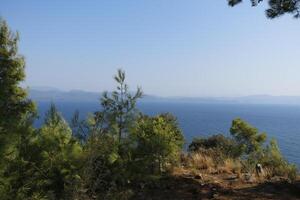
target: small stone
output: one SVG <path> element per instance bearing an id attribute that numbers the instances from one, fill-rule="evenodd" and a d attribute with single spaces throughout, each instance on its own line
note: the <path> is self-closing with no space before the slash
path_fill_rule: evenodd
<path id="1" fill-rule="evenodd" d="M 203 178 L 204 177 L 200 174 L 197 175 L 193 178 L 198 179 L 202 180 Z"/>

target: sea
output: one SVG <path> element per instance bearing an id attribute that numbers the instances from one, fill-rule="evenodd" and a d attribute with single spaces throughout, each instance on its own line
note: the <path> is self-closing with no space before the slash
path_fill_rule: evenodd
<path id="1" fill-rule="evenodd" d="M 280 148 L 283 154 L 289 162 L 296 164 L 300 170 L 300 105 L 269 105 L 247 104 L 214 104 L 190 102 L 143 102 L 138 104 L 138 109 L 148 115 L 156 115 L 162 113 L 170 113 L 177 117 L 179 125 L 184 133 L 187 147 L 194 137 L 203 137 L 221 133 L 225 135 L 230 135 L 229 131 L 232 121 L 236 118 L 240 118 L 246 121 L 255 127 L 261 132 L 267 133 L 268 139 L 275 138 L 278 142 Z M 88 113 L 92 113 L 101 109 L 100 104 L 96 102 L 56 102 L 55 104 L 66 120 L 70 121 L 75 111 L 78 110 L 82 118 L 86 117 Z M 43 123 L 44 114 L 51 104 L 48 102 L 37 102 L 38 107 L 39 117 L 34 125 L 39 126 Z"/>

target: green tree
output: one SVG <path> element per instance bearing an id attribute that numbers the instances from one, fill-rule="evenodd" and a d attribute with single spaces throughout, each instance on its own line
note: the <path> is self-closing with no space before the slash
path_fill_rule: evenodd
<path id="1" fill-rule="evenodd" d="M 40 150 L 39 159 L 36 163 L 37 168 L 42 172 L 43 177 L 39 177 L 43 180 L 42 188 L 49 194 L 50 192 L 57 199 L 64 199 L 69 196 L 70 198 L 80 179 L 79 170 L 82 165 L 82 148 L 77 141 L 72 136 L 72 132 L 70 127 L 57 110 L 54 104 L 52 104 L 48 112 L 46 113 L 45 122 L 37 135 L 36 144 Z"/>
<path id="2" fill-rule="evenodd" d="M 191 152 L 199 152 L 209 150 L 211 150 L 218 154 L 219 159 L 230 158 L 236 158 L 240 156 L 239 149 L 238 147 L 237 149 L 237 144 L 232 138 L 224 136 L 223 134 L 216 134 L 218 135 L 213 135 L 207 138 L 201 137 L 194 138 L 191 144 L 189 145 L 188 150 Z"/>
<path id="3" fill-rule="evenodd" d="M 23 188 L 26 175 L 23 171 L 26 169 L 27 163 L 23 160 L 27 155 L 30 146 L 29 144 L 32 139 L 33 131 L 32 124 L 35 111 L 35 105 L 27 97 L 26 90 L 19 86 L 26 76 L 24 71 L 25 65 L 24 57 L 18 53 L 18 45 L 19 37 L 17 33 L 13 33 L 9 28 L 7 24 L 4 20 L 0 19 L 0 159 L 0 193 L 4 196 L 13 192 L 15 192 L 10 194 L 17 194 L 15 189 L 11 187 L 15 185 L 17 189 Z M 8 195 L 7 198 L 8 198 L 12 195 Z"/>
<path id="4" fill-rule="evenodd" d="M 278 17 L 281 16 L 285 14 L 292 14 L 295 18 L 299 18 L 300 16 L 300 0 L 268 0 L 268 6 L 270 6 L 266 9 L 266 13 L 267 17 L 272 18 Z M 229 5 L 232 6 L 234 6 L 242 2 L 244 0 L 227 0 Z M 262 0 L 250 0 L 252 6 L 256 6 L 264 1 Z"/>
<path id="5" fill-rule="evenodd" d="M 242 155 L 243 154 L 248 155 L 254 152 L 260 151 L 264 142 L 266 141 L 266 134 L 264 133 L 259 133 L 258 129 L 257 129 L 246 122 L 238 118 L 232 121 L 232 125 L 230 129 L 230 132 L 233 137 L 237 143 L 240 149 Z"/>
<path id="6" fill-rule="evenodd" d="M 184 142 L 184 138 L 182 133 L 178 125 L 176 118 L 169 114 L 164 114 L 153 117 L 143 115 L 138 119 L 137 126 L 132 130 L 131 136 L 133 141 L 136 146 L 133 153 L 134 161 L 137 162 L 138 169 L 135 170 L 145 173 L 155 174 L 155 173 L 164 171 L 168 164 L 174 164 L 179 159 L 179 155 L 182 149 Z"/>
<path id="7" fill-rule="evenodd" d="M 142 97 L 142 92 L 140 88 L 133 94 L 128 90 L 128 86 L 125 82 L 125 72 L 119 69 L 117 74 L 114 78 L 118 84 L 117 89 L 111 93 L 111 95 L 107 92 L 104 93 L 101 99 L 101 103 L 103 110 L 102 115 L 98 113 L 98 117 L 104 118 L 106 120 L 108 127 L 117 127 L 118 138 L 120 142 L 122 138 L 132 124 L 131 122 L 133 121 L 137 114 L 136 105 L 137 100 Z"/>
<path id="8" fill-rule="evenodd" d="M 94 134 L 89 136 L 86 142 L 84 149 L 84 167 L 82 173 L 83 183 L 83 187 L 87 192 L 89 196 L 96 196 L 101 199 L 105 199 L 107 192 L 115 186 L 117 179 L 122 180 L 128 177 L 120 177 L 122 173 L 122 169 L 119 162 L 120 158 L 119 153 L 119 144 L 117 140 L 110 134 Z"/>
<path id="9" fill-rule="evenodd" d="M 20 137 L 19 131 L 18 131 L 26 118 L 34 113 L 35 109 L 34 105 L 27 97 L 26 90 L 21 87 L 20 84 L 25 78 L 25 71 L 24 73 L 25 64 L 24 57 L 18 54 L 18 45 L 19 37 L 17 33 L 11 32 L 6 22 L 0 19 L 0 156 L 2 157 L 3 150 L 6 149 L 8 143 L 14 141 L 19 140 L 14 137 Z"/>
<path id="10" fill-rule="evenodd" d="M 272 139 L 265 149 L 264 149 L 262 158 L 261 158 L 260 162 L 264 167 L 268 173 L 269 176 L 285 176 L 289 178 L 291 180 L 295 180 L 297 176 L 297 167 L 294 165 L 289 163 L 282 155 L 276 140 Z"/>
<path id="11" fill-rule="evenodd" d="M 28 192 L 30 193 L 31 185 L 38 181 L 35 176 L 33 176 L 35 172 L 34 167 L 30 161 L 31 159 L 36 160 L 35 157 L 39 152 L 34 144 L 35 138 L 34 139 L 35 131 L 30 124 L 27 124 L 27 126 L 24 125 L 22 129 L 18 129 L 22 133 L 22 137 L 17 137 L 18 140 L 13 143 L 15 144 L 6 145 L 9 150 L 7 152 L 1 159 L 3 163 L 0 169 L 1 173 L 0 178 L 0 194 L 3 199 L 12 200 L 26 199 Z"/>
<path id="12" fill-rule="evenodd" d="M 138 111 L 136 107 L 137 100 L 142 97 L 142 92 L 139 87 L 135 93 L 133 93 L 128 90 L 128 86 L 125 82 L 125 72 L 119 69 L 117 74 L 114 78 L 118 84 L 116 90 L 111 93 L 105 92 L 104 93 L 101 98 L 101 110 L 96 112 L 88 117 L 87 120 L 80 121 L 78 111 L 74 116 L 72 122 L 75 134 L 84 144 L 85 165 L 83 170 L 84 184 L 83 182 L 84 187 L 88 192 L 90 196 L 96 196 L 101 199 L 106 199 L 106 195 L 108 195 L 110 191 L 123 186 L 127 184 L 134 172 L 130 170 L 129 166 L 131 162 L 131 142 L 128 136 L 129 136 L 130 131 L 135 125 L 138 115 Z"/>
<path id="13" fill-rule="evenodd" d="M 80 182 L 81 177 L 80 176 L 79 171 L 82 165 L 82 148 L 72 136 L 71 129 L 59 113 L 54 105 L 52 105 L 46 115 L 45 122 L 41 128 L 37 130 L 31 129 L 24 129 L 29 136 L 24 141 L 22 150 L 17 154 L 6 159 L 9 163 L 5 166 L 2 178 L 4 184 L 0 188 L 1 193 L 7 200 L 40 199 L 71 199 Z"/>

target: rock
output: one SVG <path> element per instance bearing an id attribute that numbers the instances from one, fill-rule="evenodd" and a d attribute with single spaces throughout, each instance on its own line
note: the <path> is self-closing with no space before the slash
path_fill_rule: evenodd
<path id="1" fill-rule="evenodd" d="M 244 176 L 245 180 L 248 181 L 251 179 L 252 175 L 249 173 L 245 173 Z"/>
<path id="2" fill-rule="evenodd" d="M 229 176 L 224 179 L 226 180 L 230 180 L 228 181 L 233 180 L 234 180 L 238 179 L 238 175 L 234 174 L 233 175 L 229 175 Z"/>
<path id="3" fill-rule="evenodd" d="M 197 176 L 196 174 L 194 178 L 196 179 L 203 180 L 203 178 L 202 174 L 198 174 Z"/>

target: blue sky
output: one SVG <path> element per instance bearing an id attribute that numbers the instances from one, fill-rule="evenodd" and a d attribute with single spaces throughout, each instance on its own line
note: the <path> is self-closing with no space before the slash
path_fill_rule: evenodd
<path id="1" fill-rule="evenodd" d="M 299 55 L 300 41 L 299 37 L 300 29 L 300 21 L 287 16 L 272 20 L 267 19 L 264 14 L 264 5 L 258 8 L 252 8 L 248 1 L 234 8 L 227 7 L 227 0 L 191 0 L 187 1 L 169 0 L 62 0 L 42 1 L 28 0 L 24 1 L 8 0 L 1 0 L 0 16 L 7 20 L 11 28 L 19 31 L 21 37 L 20 46 L 20 52 L 26 57 L 27 65 L 27 76 L 25 84 L 29 86 L 47 86 L 59 88 L 64 90 L 77 89 L 91 91 L 111 90 L 115 86 L 112 77 L 118 68 L 124 69 L 127 74 L 128 81 L 132 89 L 137 85 L 142 86 L 145 93 L 163 96 L 235 96 L 261 94 L 280 95 L 300 95 L 300 76 Z"/>

